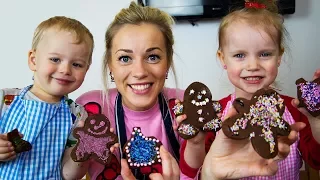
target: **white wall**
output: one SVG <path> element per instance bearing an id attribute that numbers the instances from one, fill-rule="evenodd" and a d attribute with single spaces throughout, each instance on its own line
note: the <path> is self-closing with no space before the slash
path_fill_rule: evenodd
<path id="1" fill-rule="evenodd" d="M 12 0 L 8 1 L 0 0 L 0 20 L 1 24 L 0 35 L 1 68 L 0 69 L 0 88 L 13 87 L 22 87 L 31 83 L 32 73 L 28 68 L 27 63 L 27 53 L 31 45 L 33 31 L 40 22 L 52 16 L 59 15 L 63 15 L 78 19 L 90 29 L 94 36 L 96 46 L 93 57 L 93 63 L 81 88 L 70 95 L 72 99 L 89 90 L 102 88 L 100 67 L 104 49 L 104 34 L 107 26 L 112 20 L 114 16 L 120 9 L 129 5 L 130 0 L 70 0 L 66 1 L 60 0 L 51 1 L 35 0 L 24 1 Z M 175 42 L 175 52 L 176 54 L 174 58 L 177 71 L 178 81 L 178 87 L 185 88 L 193 81 L 201 81 L 208 85 L 216 99 L 231 93 L 233 89 L 215 56 L 217 45 L 217 31 L 219 20 L 199 22 L 197 26 L 193 26 L 187 22 L 177 23 L 174 28 Z M 296 14 L 286 17 L 285 22 L 292 39 L 289 43 L 291 50 L 291 57 L 286 57 L 286 63 L 282 64 L 280 68 L 279 81 L 284 93 L 295 97 L 296 91 L 294 82 L 297 78 L 302 77 L 310 79 L 314 71 L 320 67 L 320 58 L 318 53 L 320 45 L 320 40 L 318 30 L 320 26 L 320 12 L 316 9 L 320 7 L 320 0 L 296 0 Z M 167 84 L 170 88 L 175 86 L 170 75 Z"/>

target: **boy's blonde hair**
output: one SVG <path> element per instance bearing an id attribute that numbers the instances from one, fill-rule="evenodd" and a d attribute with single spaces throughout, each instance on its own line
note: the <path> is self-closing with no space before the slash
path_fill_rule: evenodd
<path id="1" fill-rule="evenodd" d="M 103 61 L 103 66 L 102 75 L 105 92 L 107 92 L 108 87 L 107 86 L 108 69 L 108 65 L 111 61 L 111 54 L 112 42 L 115 35 L 123 25 L 129 24 L 138 25 L 144 23 L 148 23 L 156 25 L 162 33 L 165 39 L 165 44 L 167 52 L 168 66 L 172 69 L 173 75 L 174 73 L 175 82 L 177 82 L 173 62 L 173 51 L 174 39 L 172 30 L 171 26 L 175 23 L 172 17 L 163 11 L 156 8 L 148 7 L 144 7 L 139 5 L 132 1 L 129 7 L 123 9 L 117 14 L 112 22 L 109 26 L 105 34 L 105 53 Z"/>
<path id="2" fill-rule="evenodd" d="M 283 52 L 285 48 L 285 39 L 288 34 L 283 24 L 283 18 L 278 12 L 278 8 L 275 0 L 245 0 L 248 2 L 252 2 L 262 4 L 266 6 L 266 8 L 254 8 L 252 7 L 234 11 L 230 13 L 222 19 L 219 29 L 218 33 L 219 43 L 219 50 L 222 50 L 222 46 L 224 45 L 225 41 L 226 33 L 226 29 L 234 22 L 247 23 L 252 26 L 261 28 L 272 38 L 275 43 L 279 45 L 280 52 Z M 274 31 L 274 30 L 276 30 L 276 35 Z"/>
<path id="3" fill-rule="evenodd" d="M 76 43 L 80 43 L 84 42 L 91 46 L 90 53 L 89 65 L 91 64 L 92 60 L 92 55 L 94 47 L 94 43 L 93 36 L 86 26 L 85 26 L 79 21 L 75 19 L 70 18 L 63 16 L 56 16 L 48 19 L 40 23 L 36 29 L 34 33 L 33 39 L 32 42 L 32 49 L 36 51 L 37 47 L 43 36 L 44 32 L 51 28 L 55 28 L 59 30 L 70 32 L 74 34 L 76 38 Z"/>

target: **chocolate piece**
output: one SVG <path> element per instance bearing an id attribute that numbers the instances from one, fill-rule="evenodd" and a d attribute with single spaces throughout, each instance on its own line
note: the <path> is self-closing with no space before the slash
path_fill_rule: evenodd
<path id="1" fill-rule="evenodd" d="M 178 132 L 181 137 L 185 139 L 189 139 L 194 137 L 201 131 L 212 131 L 217 132 L 221 127 L 221 120 L 216 114 L 221 111 L 221 106 L 218 101 L 213 101 L 211 93 L 208 87 L 202 83 L 198 82 L 194 82 L 189 85 L 184 94 L 184 98 L 183 103 L 178 103 L 174 108 L 174 113 L 178 116 L 182 114 L 186 114 L 187 118 L 180 124 L 178 128 Z"/>
<path id="2" fill-rule="evenodd" d="M 255 92 L 251 100 L 249 100 L 242 98 L 237 98 L 233 103 L 234 108 L 237 110 L 238 114 L 227 119 L 222 123 L 222 129 L 225 135 L 233 139 L 241 139 L 250 138 L 254 149 L 262 157 L 268 159 L 275 157 L 278 153 L 277 136 L 288 136 L 291 129 L 289 124 L 282 118 L 285 108 L 284 101 L 277 92 L 271 89 L 266 90 L 262 89 Z"/>
<path id="3" fill-rule="evenodd" d="M 111 158 L 110 147 L 117 142 L 117 136 L 113 133 L 110 132 L 110 123 L 107 117 L 102 114 L 93 114 L 88 116 L 88 117 L 85 121 L 84 127 L 79 127 L 74 129 L 73 135 L 78 141 L 71 153 L 72 159 L 76 162 L 80 162 L 88 160 L 89 158 L 93 158 L 98 162 L 102 164 L 108 164 Z"/>
<path id="4" fill-rule="evenodd" d="M 320 78 L 318 78 L 310 82 L 307 81 L 302 78 L 301 78 L 296 81 L 298 97 L 299 101 L 299 107 L 303 107 L 314 117 L 316 117 L 320 115 Z"/>
<path id="5" fill-rule="evenodd" d="M 134 127 L 132 133 L 131 138 L 128 140 L 123 148 L 123 151 L 125 154 L 126 159 L 130 168 L 135 169 L 147 167 L 150 167 L 157 164 L 161 164 L 160 151 L 160 147 L 162 144 L 159 140 L 154 137 L 147 137 L 142 134 L 140 127 Z"/>
<path id="6" fill-rule="evenodd" d="M 12 144 L 14 148 L 14 151 L 17 153 L 25 152 L 26 151 L 30 151 L 32 149 L 32 145 L 27 141 L 26 141 L 21 138 L 17 129 L 15 129 L 13 130 L 7 134 L 8 139 Z"/>

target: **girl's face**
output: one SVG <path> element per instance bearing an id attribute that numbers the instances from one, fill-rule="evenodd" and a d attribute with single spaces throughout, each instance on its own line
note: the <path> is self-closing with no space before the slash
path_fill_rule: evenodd
<path id="1" fill-rule="evenodd" d="M 218 56 L 221 61 L 222 65 L 226 65 L 227 74 L 230 81 L 235 87 L 236 96 L 238 97 L 251 98 L 252 94 L 259 89 L 270 86 L 275 80 L 278 73 L 278 67 L 280 64 L 282 56 L 282 52 L 279 48 L 279 42 L 275 42 L 264 30 L 258 27 L 253 27 L 244 22 L 235 22 L 226 29 L 224 42 L 221 48 L 218 52 Z M 277 36 L 275 29 L 273 34 Z"/>
<path id="2" fill-rule="evenodd" d="M 114 77 L 116 87 L 123 97 L 123 104 L 132 110 L 141 111 L 145 110 L 153 106 L 157 101 L 157 96 L 163 88 L 168 68 L 167 50 L 165 44 L 165 40 L 162 33 L 156 25 L 143 23 L 138 25 L 124 25 L 116 34 L 113 39 L 111 53 L 111 61 L 109 65 L 110 70 Z"/>

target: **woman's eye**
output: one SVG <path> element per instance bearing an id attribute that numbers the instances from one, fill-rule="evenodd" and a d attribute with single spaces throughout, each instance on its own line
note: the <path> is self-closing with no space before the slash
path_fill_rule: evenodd
<path id="1" fill-rule="evenodd" d="M 121 56 L 120 58 L 119 56 L 119 61 L 123 62 L 124 63 L 128 63 L 130 60 L 129 56 Z"/>
<path id="2" fill-rule="evenodd" d="M 151 55 L 148 57 L 148 61 L 153 62 L 151 63 L 156 63 L 160 61 L 160 57 L 157 55 Z"/>
<path id="3" fill-rule="evenodd" d="M 244 58 L 244 54 L 235 54 L 234 57 L 237 58 Z"/>
<path id="4" fill-rule="evenodd" d="M 61 61 L 60 60 L 59 58 L 58 58 L 50 58 L 51 61 L 56 63 Z"/>

